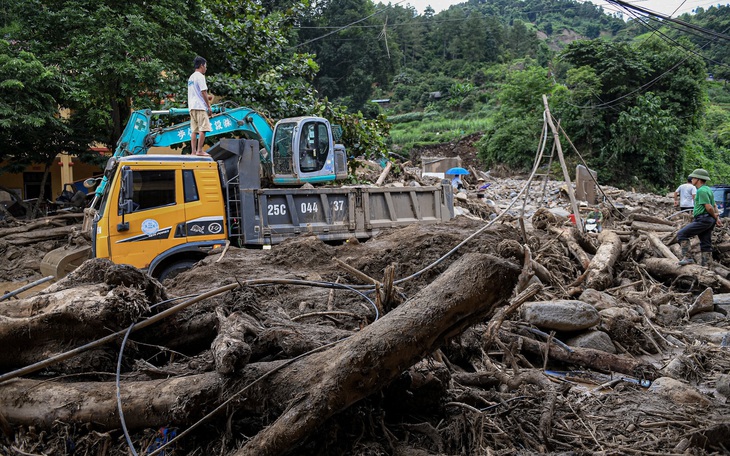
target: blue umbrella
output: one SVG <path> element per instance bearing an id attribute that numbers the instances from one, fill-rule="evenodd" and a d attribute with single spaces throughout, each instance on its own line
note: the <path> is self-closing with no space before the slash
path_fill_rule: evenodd
<path id="1" fill-rule="evenodd" d="M 469 171 L 461 167 L 455 167 L 450 169 L 444 174 L 453 175 L 468 175 Z"/>

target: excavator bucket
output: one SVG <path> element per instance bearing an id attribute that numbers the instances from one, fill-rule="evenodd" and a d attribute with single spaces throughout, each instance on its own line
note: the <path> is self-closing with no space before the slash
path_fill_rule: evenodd
<path id="1" fill-rule="evenodd" d="M 80 265 L 86 260 L 90 258 L 91 250 L 91 246 L 83 246 L 79 247 L 62 247 L 51 251 L 46 254 L 42 260 L 40 266 L 41 274 L 45 276 L 53 275 L 56 279 L 60 279 Z"/>

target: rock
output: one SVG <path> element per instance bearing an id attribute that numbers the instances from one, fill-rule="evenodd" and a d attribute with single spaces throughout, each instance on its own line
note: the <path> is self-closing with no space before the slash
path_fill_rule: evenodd
<path id="1" fill-rule="evenodd" d="M 689 315 L 693 316 L 699 313 L 705 312 L 709 312 L 713 311 L 714 307 L 713 293 L 711 288 L 706 288 L 695 300 L 693 304 L 689 307 Z"/>
<path id="2" fill-rule="evenodd" d="M 675 326 L 680 323 L 685 314 L 683 310 L 676 306 L 670 304 L 666 304 L 658 307 L 657 318 L 658 322 L 665 326 Z"/>
<path id="3" fill-rule="evenodd" d="M 466 202 L 468 199 L 467 194 L 463 192 L 459 192 L 455 195 L 455 199 L 457 200 Z"/>
<path id="4" fill-rule="evenodd" d="M 680 356 L 671 360 L 661 371 L 664 376 L 673 378 L 680 379 L 684 377 L 684 373 L 686 369 L 686 365 Z"/>
<path id="5" fill-rule="evenodd" d="M 601 310 L 600 313 L 601 318 L 604 325 L 611 326 L 611 321 L 620 320 L 630 323 L 635 323 L 640 321 L 641 319 L 640 315 L 633 309 L 625 307 L 613 307 L 607 309 Z"/>
<path id="6" fill-rule="evenodd" d="M 661 377 L 653 382 L 649 389 L 649 391 L 659 394 L 678 404 L 685 404 L 703 406 L 707 406 L 712 402 L 696 389 L 689 385 L 678 380 L 668 377 Z"/>
<path id="7" fill-rule="evenodd" d="M 598 311 L 617 306 L 618 304 L 617 300 L 612 296 L 606 293 L 602 292 L 589 288 L 584 291 L 580 294 L 579 300 L 588 303 L 595 307 Z"/>
<path id="8" fill-rule="evenodd" d="M 595 331 L 589 331 L 578 336 L 571 338 L 566 341 L 566 344 L 570 346 L 582 348 L 588 348 L 602 351 L 613 354 L 616 353 L 616 349 L 609 335 L 602 331 L 593 330 Z"/>
<path id="9" fill-rule="evenodd" d="M 591 305 L 582 301 L 572 300 L 557 300 L 553 301 L 539 301 L 526 303 L 522 306 L 521 311 L 522 319 L 540 328 L 562 331 L 577 331 L 587 329 L 596 325 L 601 321 L 600 316 L 597 310 Z"/>
<path id="10" fill-rule="evenodd" d="M 717 378 L 715 383 L 715 387 L 718 393 L 719 393 L 726 397 L 730 398 L 730 375 L 726 374 L 720 374 Z"/>
<path id="11" fill-rule="evenodd" d="M 720 294 L 715 294 L 713 297 L 713 302 L 718 311 L 723 312 L 730 313 L 730 293 L 724 293 Z"/>
<path id="12" fill-rule="evenodd" d="M 690 318 L 690 321 L 694 323 L 710 323 L 716 321 L 725 319 L 725 315 L 721 313 L 717 312 L 703 312 L 705 313 L 700 313 Z"/>
<path id="13" fill-rule="evenodd" d="M 706 325 L 698 324 L 693 324 L 685 327 L 683 331 L 686 337 L 692 339 L 697 339 L 702 341 L 719 345 L 722 345 L 724 339 L 730 339 L 730 331 L 724 329 Z"/>

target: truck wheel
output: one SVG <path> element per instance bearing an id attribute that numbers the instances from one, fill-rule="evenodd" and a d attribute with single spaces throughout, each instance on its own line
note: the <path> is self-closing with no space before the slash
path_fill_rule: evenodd
<path id="1" fill-rule="evenodd" d="M 164 267 L 159 274 L 158 279 L 161 282 L 173 278 L 182 272 L 191 268 L 197 262 L 193 260 L 181 260 L 172 263 Z"/>

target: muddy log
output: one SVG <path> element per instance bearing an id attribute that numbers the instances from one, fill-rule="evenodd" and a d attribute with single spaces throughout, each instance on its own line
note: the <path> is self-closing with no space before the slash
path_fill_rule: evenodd
<path id="1" fill-rule="evenodd" d="M 635 221 L 631 223 L 631 229 L 637 231 L 645 231 L 662 232 L 666 233 L 675 231 L 677 229 L 676 227 L 663 224 L 642 222 L 640 221 Z"/>
<path id="2" fill-rule="evenodd" d="M 588 267 L 585 283 L 586 288 L 591 288 L 600 291 L 610 287 L 613 283 L 614 277 L 613 269 L 616 261 L 621 254 L 622 244 L 621 240 L 615 232 L 608 230 L 604 230 L 599 236 L 599 240 L 601 244 L 596 254 L 591 261 Z"/>
<path id="3" fill-rule="evenodd" d="M 654 380 L 660 376 L 657 369 L 652 365 L 627 356 L 611 354 L 603 351 L 585 348 L 570 347 L 571 352 L 552 342 L 549 347 L 548 357 L 551 359 L 604 372 L 616 372 L 642 379 Z M 508 345 L 516 342 L 521 349 L 531 354 L 544 356 L 546 352 L 546 343 L 505 331 L 499 331 L 499 339 Z"/>
<path id="4" fill-rule="evenodd" d="M 11 234 L 4 237 L 3 241 L 12 245 L 21 245 L 33 243 L 51 239 L 64 239 L 76 229 L 79 228 L 75 225 L 58 227 L 45 230 L 41 230 L 25 233 L 21 233 Z"/>
<path id="5" fill-rule="evenodd" d="M 642 234 L 646 235 L 650 242 L 657 252 L 658 252 L 665 258 L 669 259 L 673 261 L 679 261 L 679 260 L 669 247 L 663 243 L 661 239 L 653 232 L 642 232 Z"/>
<path id="6" fill-rule="evenodd" d="M 568 249 L 571 254 L 579 263 L 582 269 L 586 270 L 591 260 L 589 256 L 578 243 L 572 233 L 572 229 L 549 227 L 549 231 L 559 237 L 559 238 Z"/>
<path id="7" fill-rule="evenodd" d="M 38 229 L 45 229 L 51 226 L 67 226 L 67 219 L 78 219 L 83 218 L 83 214 L 77 214 L 66 214 L 49 217 L 18 226 L 0 229 L 0 237 L 7 236 L 13 234 L 24 233 Z"/>
<path id="8" fill-rule="evenodd" d="M 634 213 L 629 215 L 628 220 L 632 222 L 644 222 L 648 223 L 653 224 L 665 225 L 674 227 L 675 223 L 664 218 L 656 216 L 652 216 L 647 214 L 638 213 Z"/>
<path id="9" fill-rule="evenodd" d="M 44 306 L 42 311 L 37 311 L 29 316 L 0 316 L 0 346 L 4 347 L 0 352 L 0 370 L 31 364 L 47 358 L 51 354 L 61 352 L 70 342 L 78 345 L 82 342 L 90 341 L 107 335 L 113 330 L 119 330 L 128 326 L 149 309 L 147 299 L 143 291 L 133 288 L 119 287 L 109 294 L 98 286 L 88 286 L 72 289 L 52 295 L 46 295 L 33 300 L 38 306 Z"/>
<path id="10" fill-rule="evenodd" d="M 328 350 L 302 359 L 270 377 L 266 383 L 257 386 L 265 391 L 252 393 L 258 397 L 268 397 L 269 410 L 282 413 L 273 424 L 259 433 L 240 450 L 237 455 L 275 455 L 282 454 L 303 439 L 325 420 L 363 398 L 379 390 L 425 356 L 435 350 L 449 338 L 459 334 L 468 327 L 489 315 L 509 298 L 521 270 L 515 265 L 491 256 L 475 254 L 468 254 L 461 258 L 433 282 L 411 299 L 361 331 Z"/>
<path id="11" fill-rule="evenodd" d="M 72 423 L 94 423 L 98 428 L 110 430 L 121 428 L 117 409 L 116 390 L 115 382 L 82 382 L 68 383 L 20 379 L 15 379 L 0 385 L 0 413 L 13 425 L 33 425 L 45 429 L 50 429 L 55 420 Z M 125 422 L 130 429 L 163 426 L 167 423 L 181 425 L 189 424 L 203 415 L 202 409 L 219 400 L 223 382 L 221 377 L 214 373 L 195 375 L 169 379 L 140 382 L 122 382 L 120 386 Z"/>
<path id="12" fill-rule="evenodd" d="M 717 292 L 730 292 L 730 280 L 724 278 L 707 268 L 696 264 L 692 264 L 680 266 L 673 260 L 661 258 L 647 258 L 644 262 L 647 271 L 653 276 L 663 280 L 676 279 L 683 277 L 690 277 L 696 280 L 702 288 L 711 288 Z"/>

